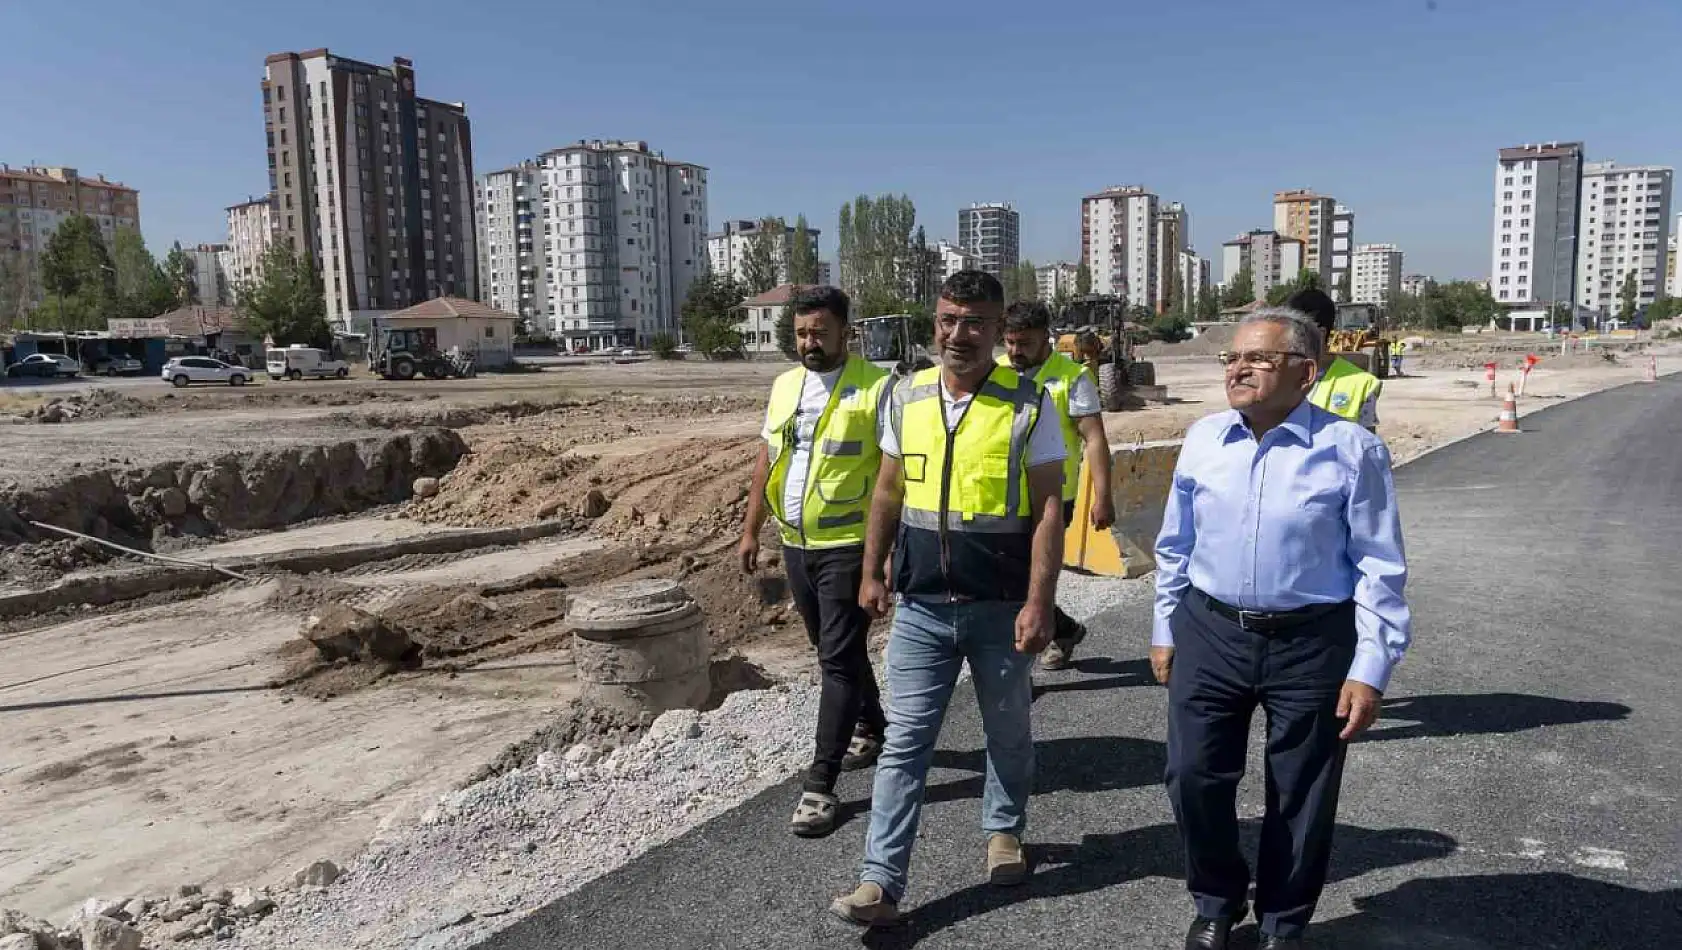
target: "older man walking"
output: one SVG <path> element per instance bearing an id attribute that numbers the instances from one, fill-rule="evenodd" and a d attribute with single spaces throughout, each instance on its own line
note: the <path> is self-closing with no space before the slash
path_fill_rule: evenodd
<path id="1" fill-rule="evenodd" d="M 1266 801 L 1255 880 L 1262 950 L 1298 949 L 1325 882 L 1347 743 L 1376 720 L 1382 691 L 1411 640 L 1411 620 L 1403 595 L 1406 567 L 1388 452 L 1377 436 L 1308 402 L 1325 360 L 1324 336 L 1311 320 L 1295 310 L 1268 309 L 1245 318 L 1223 360 L 1230 411 L 1202 419 L 1189 430 L 1178 462 L 1157 547 L 1157 590 L 1151 659 L 1156 678 L 1170 688 L 1167 788 L 1185 846 L 1187 879 L 1197 912 L 1184 944 L 1190 950 L 1221 950 L 1246 914 L 1250 871 L 1240 852 L 1235 799 L 1243 772 L 1251 716 L 1258 705 L 1267 714 Z"/>

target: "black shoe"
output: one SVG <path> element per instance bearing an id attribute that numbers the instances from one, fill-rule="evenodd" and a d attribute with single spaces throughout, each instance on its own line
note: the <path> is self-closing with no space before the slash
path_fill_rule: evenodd
<path id="1" fill-rule="evenodd" d="M 1242 905 L 1232 916 L 1225 918 L 1208 918 L 1200 916 L 1196 918 L 1188 931 L 1184 946 L 1186 950 L 1226 950 L 1232 928 L 1239 922 L 1243 921 L 1248 913 L 1248 905 Z"/>
<path id="2" fill-rule="evenodd" d="M 1263 935 L 1257 950 L 1304 950 L 1306 944 L 1302 938 L 1290 938 L 1271 935 Z"/>

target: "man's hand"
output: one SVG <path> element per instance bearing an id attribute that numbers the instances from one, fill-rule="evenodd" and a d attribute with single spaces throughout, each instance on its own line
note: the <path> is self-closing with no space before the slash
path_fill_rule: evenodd
<path id="1" fill-rule="evenodd" d="M 1170 646 L 1152 646 L 1150 650 L 1150 663 L 1153 675 L 1159 684 L 1166 686 L 1169 681 L 1173 661 L 1174 647 Z"/>
<path id="2" fill-rule="evenodd" d="M 1015 648 L 1019 653 L 1030 654 L 1039 654 L 1051 641 L 1055 631 L 1054 608 L 1036 601 L 1030 600 L 1020 609 L 1015 622 Z"/>
<path id="3" fill-rule="evenodd" d="M 1340 734 L 1340 740 L 1348 741 L 1367 729 L 1379 718 L 1381 693 L 1370 685 L 1354 680 L 1346 680 L 1341 688 L 1336 711 L 1336 717 L 1349 720 Z"/>
<path id="4" fill-rule="evenodd" d="M 1091 522 L 1094 529 L 1101 531 L 1109 529 L 1115 522 L 1115 513 L 1113 500 L 1106 495 L 1100 495 L 1095 499 L 1090 512 Z"/>
<path id="5" fill-rule="evenodd" d="M 859 605 L 874 619 L 880 619 L 888 614 L 892 608 L 892 598 L 884 579 L 866 576 L 861 583 L 859 598 Z"/>
<path id="6" fill-rule="evenodd" d="M 760 548 L 760 544 L 756 533 L 744 533 L 738 548 L 741 570 L 746 574 L 753 574 L 757 571 Z"/>

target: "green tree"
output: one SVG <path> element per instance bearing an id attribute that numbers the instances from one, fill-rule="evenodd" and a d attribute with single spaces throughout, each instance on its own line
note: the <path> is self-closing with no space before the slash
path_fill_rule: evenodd
<path id="1" fill-rule="evenodd" d="M 1150 324 L 1150 334 L 1153 339 L 1170 343 L 1181 342 L 1189 337 L 1190 321 L 1181 313 L 1165 313 L 1155 318 Z"/>
<path id="2" fill-rule="evenodd" d="M 856 312 L 862 317 L 900 312 L 914 282 L 914 270 L 912 234 L 915 226 L 915 207 L 909 196 L 884 194 L 873 198 L 862 194 L 843 207 L 838 217 L 838 252 L 841 286 L 851 295 Z"/>
<path id="3" fill-rule="evenodd" d="M 1212 286 L 1204 285 L 1199 290 L 1196 309 L 1197 319 L 1204 321 L 1213 321 L 1218 319 L 1221 305 L 1218 293 Z"/>
<path id="4" fill-rule="evenodd" d="M 677 353 L 677 342 L 671 334 L 664 332 L 659 332 L 652 337 L 649 344 L 651 353 L 658 359 L 665 360 L 675 359 Z"/>
<path id="5" fill-rule="evenodd" d="M 196 269 L 193 259 L 188 256 L 177 240 L 162 265 L 163 272 L 174 298 L 174 303 L 177 307 L 195 305 L 202 303 L 198 293 L 196 277 Z"/>
<path id="6" fill-rule="evenodd" d="M 1266 297 L 1266 302 L 1271 306 L 1281 306 L 1292 296 L 1301 291 L 1312 289 L 1321 289 L 1321 280 L 1319 274 L 1312 270 L 1304 268 L 1298 274 L 1294 280 L 1279 284 L 1270 289 Z"/>
<path id="7" fill-rule="evenodd" d="M 801 214 L 797 218 L 794 228 L 792 246 L 789 251 L 788 282 L 799 285 L 815 285 L 818 281 L 818 259 L 812 244 L 810 229 L 805 216 Z"/>
<path id="8" fill-rule="evenodd" d="M 785 305 L 781 310 L 775 326 L 775 342 L 781 352 L 790 359 L 794 359 L 798 356 L 796 344 L 793 306 Z"/>
<path id="9" fill-rule="evenodd" d="M 1049 304 L 1054 321 L 1060 321 L 1062 316 L 1070 307 L 1073 299 L 1073 294 L 1067 283 L 1060 283 Z"/>
<path id="10" fill-rule="evenodd" d="M 113 261 L 116 297 L 114 307 L 117 316 L 130 319 L 153 318 L 177 307 L 175 293 L 162 270 L 146 247 L 138 231 L 125 229 L 117 232 L 112 242 L 111 255 Z"/>
<path id="11" fill-rule="evenodd" d="M 253 334 L 271 338 L 279 346 L 300 343 L 323 347 L 330 346 L 332 337 L 326 318 L 322 279 L 310 254 L 299 255 L 288 241 L 276 241 L 264 254 L 260 275 L 255 281 L 236 289 L 236 309 Z M 172 288 L 179 291 L 179 285 L 171 283 Z"/>
<path id="12" fill-rule="evenodd" d="M 686 335 L 697 351 L 709 358 L 719 355 L 740 354 L 743 346 L 742 336 L 735 326 L 739 323 L 739 308 L 747 295 L 744 285 L 729 275 L 717 275 L 708 273 L 693 282 L 681 310 L 683 326 Z"/>
<path id="13" fill-rule="evenodd" d="M 33 288 L 30 274 L 20 255 L 14 255 L 0 252 L 0 331 L 12 330 L 24 326 L 29 314 Z"/>
<path id="14" fill-rule="evenodd" d="M 787 229 L 780 218 L 767 217 L 758 222 L 754 234 L 749 237 L 742 263 L 742 281 L 749 295 L 757 295 L 770 290 L 778 285 L 779 269 L 778 262 L 782 256 L 781 247 Z"/>
<path id="15" fill-rule="evenodd" d="M 1671 297 L 1661 293 L 1647 309 L 1648 326 L 1655 322 L 1669 319 L 1682 313 L 1682 298 Z"/>
<path id="16" fill-rule="evenodd" d="M 85 215 L 77 214 L 64 220 L 49 239 L 41 259 L 42 284 L 46 294 L 41 311 L 34 319 L 45 319 L 43 326 L 63 331 L 101 328 L 115 300 L 116 277 L 109 253 L 96 224 Z"/>
<path id="17" fill-rule="evenodd" d="M 1220 296 L 1220 309 L 1233 309 L 1253 303 L 1255 299 L 1253 276 L 1251 271 L 1247 266 L 1241 268 L 1229 281 Z"/>
<path id="18" fill-rule="evenodd" d="M 1085 297 L 1092 292 L 1092 268 L 1084 261 L 1075 267 L 1075 297 Z"/>
<path id="19" fill-rule="evenodd" d="M 1632 322 L 1636 316 L 1637 298 L 1637 276 L 1636 271 L 1632 269 L 1626 275 L 1620 291 L 1620 306 L 1619 317 L 1620 323 L 1626 325 Z"/>
<path id="20" fill-rule="evenodd" d="M 1007 305 L 1018 301 L 1038 299 L 1037 275 L 1031 261 L 1023 261 L 1018 264 L 1004 269 L 1000 276 Z"/>

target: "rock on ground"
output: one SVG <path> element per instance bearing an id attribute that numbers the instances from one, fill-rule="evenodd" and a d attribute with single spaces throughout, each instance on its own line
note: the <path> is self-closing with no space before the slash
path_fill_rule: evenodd
<path id="1" fill-rule="evenodd" d="M 341 876 L 341 870 L 334 862 L 327 860 L 318 860 L 305 867 L 298 870 L 293 877 L 294 886 L 330 887 Z"/>
<path id="2" fill-rule="evenodd" d="M 109 917 L 97 916 L 88 918 L 82 922 L 81 933 L 83 950 L 142 950 L 142 936 L 139 931 Z"/>

